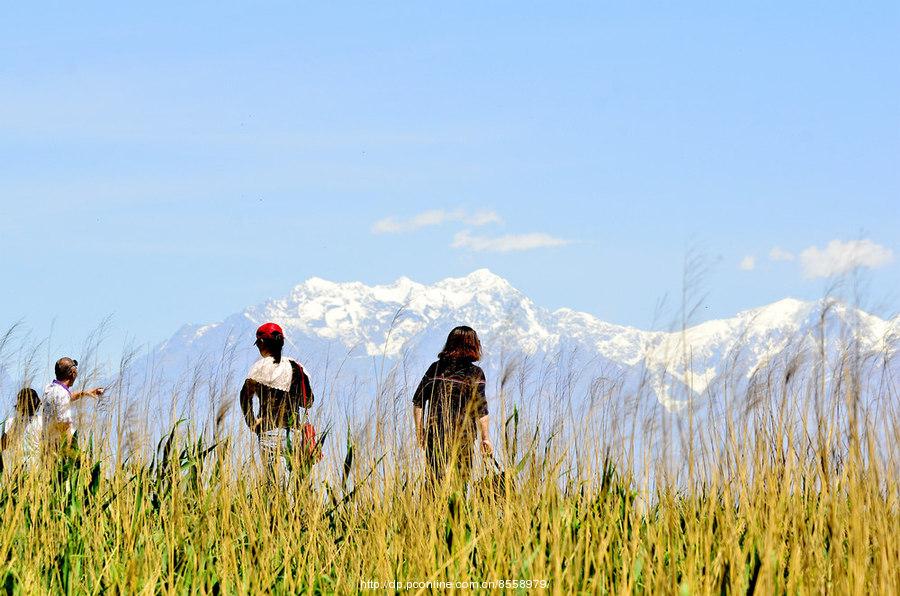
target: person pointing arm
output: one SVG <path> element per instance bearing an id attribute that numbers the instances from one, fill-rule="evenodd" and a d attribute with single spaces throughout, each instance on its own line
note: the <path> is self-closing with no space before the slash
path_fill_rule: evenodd
<path id="1" fill-rule="evenodd" d="M 55 366 L 55 380 L 45 390 L 43 401 L 44 417 L 44 432 L 50 441 L 71 437 L 74 433 L 74 418 L 71 408 L 71 403 L 84 398 L 97 398 L 103 395 L 104 390 L 98 387 L 86 391 L 72 392 L 71 388 L 74 384 L 78 375 L 78 362 L 71 358 L 65 357 L 58 360 Z"/>

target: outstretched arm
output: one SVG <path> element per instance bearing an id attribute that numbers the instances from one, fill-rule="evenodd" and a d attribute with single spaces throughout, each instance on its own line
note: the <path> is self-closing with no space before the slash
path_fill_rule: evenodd
<path id="1" fill-rule="evenodd" d="M 97 398 L 103 395 L 105 389 L 98 387 L 90 390 L 77 392 L 72 393 L 71 400 L 74 401 L 87 397 L 92 398 Z"/>

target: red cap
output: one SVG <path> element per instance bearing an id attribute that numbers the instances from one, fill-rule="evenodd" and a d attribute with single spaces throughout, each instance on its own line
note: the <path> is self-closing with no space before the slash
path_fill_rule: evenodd
<path id="1" fill-rule="evenodd" d="M 264 339 L 273 339 L 278 336 L 283 336 L 283 330 L 279 325 L 270 322 L 262 325 L 257 329 L 256 334 L 257 341 Z"/>

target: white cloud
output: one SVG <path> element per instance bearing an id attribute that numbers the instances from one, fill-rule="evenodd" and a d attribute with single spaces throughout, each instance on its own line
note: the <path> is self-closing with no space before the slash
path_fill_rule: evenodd
<path id="1" fill-rule="evenodd" d="M 739 268 L 744 271 L 753 271 L 756 266 L 756 256 L 745 256 L 739 264 Z"/>
<path id="2" fill-rule="evenodd" d="M 449 211 L 443 210 L 429 210 L 408 218 L 387 217 L 376 222 L 372 227 L 372 232 L 376 234 L 396 234 L 413 232 L 424 228 L 442 225 L 448 223 L 462 223 L 466 225 L 478 227 L 503 222 L 497 212 L 489 211 L 479 211 L 471 214 L 462 210 Z"/>
<path id="3" fill-rule="evenodd" d="M 535 233 L 512 235 L 506 235 L 498 237 L 488 237 L 472 236 L 469 231 L 463 231 L 455 235 L 452 248 L 465 249 L 477 252 L 498 252 L 502 253 L 522 251 L 567 245 L 571 243 L 571 241 L 554 237 L 545 233 Z"/>
<path id="4" fill-rule="evenodd" d="M 776 246 L 772 248 L 769 254 L 770 260 L 775 261 L 794 261 L 796 257 L 794 254 L 781 248 Z"/>
<path id="5" fill-rule="evenodd" d="M 866 239 L 845 242 L 838 240 L 833 240 L 823 250 L 813 246 L 806 249 L 800 254 L 800 260 L 805 277 L 810 278 L 830 277 L 843 274 L 859 267 L 875 269 L 889 264 L 893 261 L 894 255 L 890 249 Z"/>
<path id="6" fill-rule="evenodd" d="M 502 223 L 502 220 L 498 214 L 492 211 L 480 211 L 470 215 L 472 216 L 464 219 L 466 224 L 477 227 L 493 224 L 498 224 Z"/>

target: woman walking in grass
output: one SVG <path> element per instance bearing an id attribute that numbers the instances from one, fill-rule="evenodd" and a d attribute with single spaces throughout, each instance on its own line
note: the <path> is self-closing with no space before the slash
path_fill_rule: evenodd
<path id="1" fill-rule="evenodd" d="M 313 404 L 314 398 L 309 379 L 301 365 L 293 360 L 281 357 L 285 339 L 281 327 L 273 323 L 267 323 L 257 328 L 255 345 L 259 350 L 260 358 L 250 369 L 240 394 L 240 404 L 248 427 L 257 435 L 262 455 L 269 473 L 284 480 L 295 462 L 310 464 L 315 462 L 318 451 L 313 426 L 305 422 L 306 410 Z M 254 396 L 259 400 L 259 416 L 254 412 L 253 403 Z"/>
<path id="2" fill-rule="evenodd" d="M 413 399 L 417 444 L 424 449 L 427 463 L 426 472 L 430 481 L 439 482 L 449 475 L 467 483 L 471 473 L 476 427 L 480 430 L 482 453 L 493 455 L 493 447 L 489 438 L 489 419 L 485 388 L 486 382 L 483 370 L 474 363 L 480 361 L 482 354 L 481 344 L 475 329 L 461 325 L 451 331 L 437 361 L 430 366 L 416 390 Z"/>

